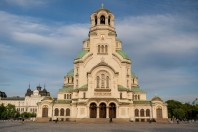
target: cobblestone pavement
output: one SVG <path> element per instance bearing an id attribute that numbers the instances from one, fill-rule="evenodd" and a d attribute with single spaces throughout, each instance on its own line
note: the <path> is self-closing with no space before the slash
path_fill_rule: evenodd
<path id="1" fill-rule="evenodd" d="M 49 132 L 98 132 L 198 132 L 198 123 L 188 124 L 170 124 L 150 123 L 152 124 L 146 123 L 119 123 L 121 124 L 115 123 L 98 124 L 94 123 L 86 123 L 64 122 L 53 123 L 55 122 L 48 123 L 43 123 L 27 122 L 23 123 L 19 121 L 0 121 L 0 132 Z"/>

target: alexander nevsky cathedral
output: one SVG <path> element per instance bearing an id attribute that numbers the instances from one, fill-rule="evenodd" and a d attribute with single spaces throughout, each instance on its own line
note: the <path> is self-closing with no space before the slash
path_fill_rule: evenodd
<path id="1" fill-rule="evenodd" d="M 90 21 L 90 30 L 88 34 L 88 38 L 83 41 L 82 46 L 82 51 L 79 52 L 73 62 L 74 66 L 64 77 L 63 86 L 59 89 L 57 99 L 54 99 L 49 96 L 45 96 L 41 101 L 37 103 L 37 120 L 46 118 L 50 119 L 67 120 L 75 120 L 95 118 L 112 118 L 125 119 L 129 121 L 141 122 L 145 122 L 151 119 L 160 120 L 167 120 L 168 116 L 167 111 L 167 105 L 160 98 L 155 96 L 151 100 L 147 100 L 146 93 L 140 87 L 138 83 L 138 78 L 133 72 L 131 59 L 127 55 L 122 48 L 122 41 L 117 38 L 114 22 L 115 19 L 113 14 L 109 10 L 102 8 L 91 14 Z"/>
<path id="2" fill-rule="evenodd" d="M 90 20 L 90 30 L 88 34 L 88 38 L 83 41 L 83 47 L 74 60 L 74 66 L 64 77 L 64 82 L 63 86 L 59 91 L 57 100 L 53 100 L 52 98 L 44 98 L 38 105 L 38 110 L 37 117 L 48 117 L 53 118 L 55 117 L 63 120 L 68 119 L 101 118 L 125 118 L 134 121 L 147 121 L 150 119 L 167 119 L 167 106 L 159 97 L 155 97 L 147 101 L 146 94 L 140 87 L 138 83 L 138 78 L 131 67 L 132 63 L 131 59 L 127 55 L 122 48 L 122 41 L 118 39 L 114 25 L 114 15 L 107 9 L 102 8 L 92 13 Z"/>

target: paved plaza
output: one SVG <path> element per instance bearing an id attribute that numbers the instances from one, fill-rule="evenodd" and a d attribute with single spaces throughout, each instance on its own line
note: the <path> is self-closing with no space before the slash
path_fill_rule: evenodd
<path id="1" fill-rule="evenodd" d="M 104 124 L 100 123 L 101 124 L 93 123 L 85 123 L 65 122 L 60 122 L 56 123 L 52 122 L 48 123 L 43 123 L 27 122 L 23 123 L 18 121 L 0 121 L 0 132 L 50 132 L 67 132 L 65 131 L 72 132 L 198 132 L 198 125 L 197 123 L 189 124 L 191 123 L 185 124 L 186 123 L 175 124 L 170 124 L 150 123 L 152 124 L 146 123 L 108 123 Z"/>

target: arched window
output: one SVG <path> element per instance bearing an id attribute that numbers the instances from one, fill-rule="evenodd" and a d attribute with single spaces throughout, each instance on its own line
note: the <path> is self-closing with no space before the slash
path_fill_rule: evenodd
<path id="1" fill-rule="evenodd" d="M 95 25 L 97 25 L 97 16 L 95 16 Z"/>
<path id="2" fill-rule="evenodd" d="M 59 116 L 59 111 L 57 107 L 54 112 L 54 116 Z"/>
<path id="3" fill-rule="evenodd" d="M 127 80 L 127 89 L 129 86 L 129 80 Z"/>
<path id="4" fill-rule="evenodd" d="M 109 15 L 108 20 L 108 25 L 110 25 L 110 23 L 111 17 Z"/>
<path id="5" fill-rule="evenodd" d="M 144 117 L 144 109 L 141 109 L 140 112 L 140 116 L 143 117 Z"/>
<path id="6" fill-rule="evenodd" d="M 100 45 L 98 45 L 98 53 L 100 53 Z"/>
<path id="7" fill-rule="evenodd" d="M 103 14 L 100 18 L 100 24 L 105 24 L 105 16 Z"/>
<path id="8" fill-rule="evenodd" d="M 101 77 L 97 76 L 97 88 L 101 87 L 100 86 L 100 78 Z"/>
<path id="9" fill-rule="evenodd" d="M 122 99 L 122 93 L 120 93 L 120 99 Z"/>
<path id="10" fill-rule="evenodd" d="M 106 88 L 109 88 L 109 77 L 107 75 L 106 80 Z"/>
<path id="11" fill-rule="evenodd" d="M 104 53 L 104 46 L 102 44 L 101 49 L 101 53 Z"/>
<path id="12" fill-rule="evenodd" d="M 138 100 L 140 100 L 140 95 L 138 95 Z"/>
<path id="13" fill-rule="evenodd" d="M 101 76 L 101 88 L 105 88 L 105 75 L 103 73 Z"/>
<path id="14" fill-rule="evenodd" d="M 60 116 L 64 116 L 64 109 L 62 107 L 60 110 Z"/>
<path id="15" fill-rule="evenodd" d="M 64 94 L 64 99 L 66 99 L 66 94 Z"/>
<path id="16" fill-rule="evenodd" d="M 106 44 L 105 49 L 105 53 L 108 53 L 108 46 Z"/>
<path id="17" fill-rule="evenodd" d="M 66 110 L 66 116 L 70 116 L 70 109 L 68 107 Z"/>
<path id="18" fill-rule="evenodd" d="M 135 95 L 135 100 L 137 100 L 137 95 Z"/>
<path id="19" fill-rule="evenodd" d="M 148 109 L 146 109 L 146 117 L 149 117 L 150 115 L 150 110 Z"/>
<path id="20" fill-rule="evenodd" d="M 135 109 L 135 117 L 138 117 L 139 115 L 139 110 L 137 109 Z"/>

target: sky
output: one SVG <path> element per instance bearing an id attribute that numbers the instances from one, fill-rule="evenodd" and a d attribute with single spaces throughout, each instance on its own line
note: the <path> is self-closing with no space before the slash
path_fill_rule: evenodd
<path id="1" fill-rule="evenodd" d="M 198 97 L 198 0 L 0 0 L 0 91 L 6 92 L 7 96 L 24 96 L 29 84 L 34 91 L 38 85 L 44 86 L 44 84 L 53 97 L 57 97 L 58 90 L 63 86 L 63 81 L 64 77 L 69 70 L 73 68 L 73 61 L 82 47 L 82 41 L 87 38 L 90 26 L 90 15 L 101 7 L 102 2 L 104 4 L 104 8 L 108 9 L 115 15 L 115 26 L 118 38 L 122 40 L 123 44 L 123 49 L 132 60 L 132 69 L 138 77 L 140 87 L 147 92 L 147 98 L 150 99 L 154 96 L 159 96 L 165 101 L 170 99 L 174 99 L 183 102 L 191 102 Z"/>

